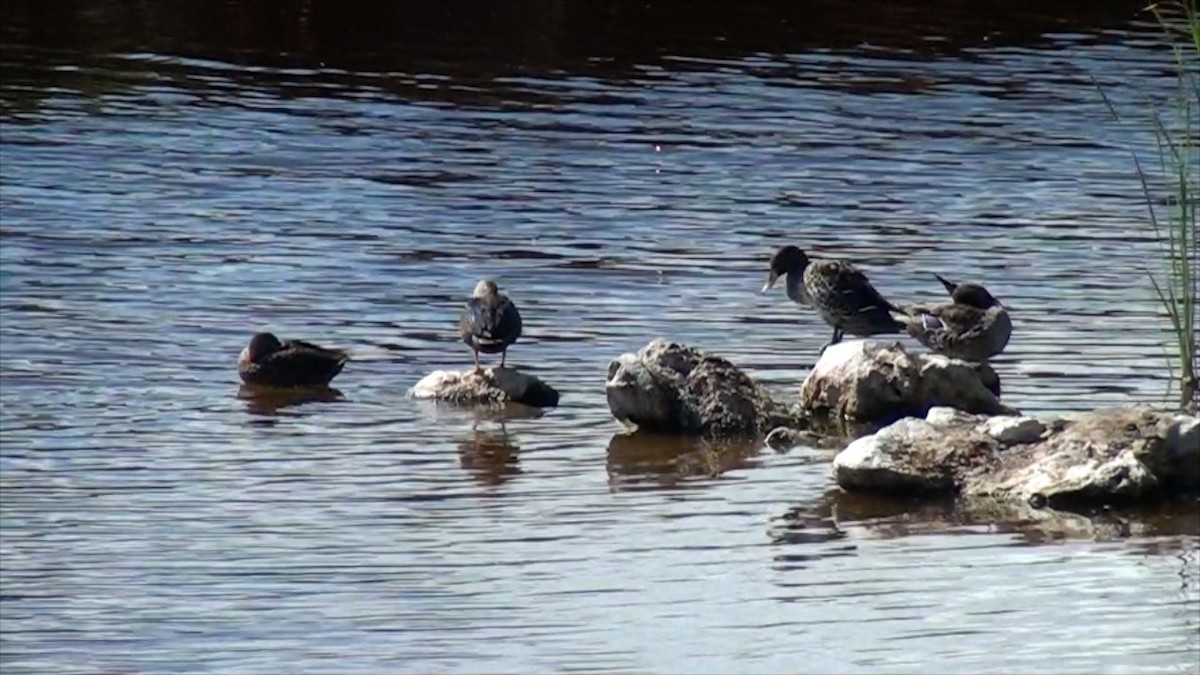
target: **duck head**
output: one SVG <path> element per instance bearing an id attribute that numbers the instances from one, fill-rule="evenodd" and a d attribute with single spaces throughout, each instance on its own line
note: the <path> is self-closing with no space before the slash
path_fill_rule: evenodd
<path id="1" fill-rule="evenodd" d="M 966 305 L 985 310 L 995 306 L 1002 306 L 1000 302 L 982 285 L 971 283 L 953 283 L 938 275 L 934 275 L 947 290 L 955 303 Z"/>
<path id="2" fill-rule="evenodd" d="M 497 285 L 492 281 L 488 279 L 482 279 L 476 284 L 471 297 L 482 298 L 497 295 L 499 291 Z"/>
<path id="3" fill-rule="evenodd" d="M 281 341 L 274 335 L 268 332 L 262 332 L 254 335 L 249 344 L 243 351 L 240 360 L 252 363 L 256 363 L 267 356 L 281 349 L 282 345 Z"/>
<path id="4" fill-rule="evenodd" d="M 798 247 L 791 245 L 787 245 L 778 249 L 771 257 L 769 265 L 769 275 L 760 292 L 765 293 L 772 288 L 780 276 L 792 273 L 803 273 L 809 262 L 807 255 Z"/>

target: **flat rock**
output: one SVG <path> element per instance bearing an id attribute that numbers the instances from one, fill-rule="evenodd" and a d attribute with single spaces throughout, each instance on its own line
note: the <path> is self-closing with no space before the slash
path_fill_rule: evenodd
<path id="1" fill-rule="evenodd" d="M 934 407 L 949 407 L 969 413 L 996 414 L 1019 414 L 999 401 L 999 378 L 989 365 L 952 359 L 938 354 L 910 353 L 898 343 L 885 344 L 872 340 L 853 340 L 833 345 L 826 350 L 802 384 L 800 394 L 802 409 L 810 414 L 863 422 L 887 423 L 905 416 L 923 417 Z"/>
<path id="2" fill-rule="evenodd" d="M 437 370 L 426 376 L 410 389 L 409 396 L 419 399 L 433 399 L 464 404 L 490 404 L 514 402 L 536 407 L 553 407 L 558 404 L 559 394 L 555 389 L 535 376 L 523 373 L 513 368 L 486 368 L 480 374 L 471 369 L 464 371 Z"/>
<path id="3" fill-rule="evenodd" d="M 1032 443 L 1040 439 L 1045 430 L 1045 425 L 1038 419 L 1026 416 L 997 416 L 987 419 L 983 424 L 981 430 L 1005 446 L 1020 444 Z"/>
<path id="4" fill-rule="evenodd" d="M 904 418 L 872 435 L 854 441 L 834 458 L 833 470 L 836 481 L 845 489 L 891 493 L 956 493 L 966 498 L 1029 502 L 1054 507 L 1103 504 L 1193 492 L 1200 488 L 1200 426 L 1195 417 L 1137 408 L 1094 411 L 1070 420 L 1061 419 L 1046 423 L 1030 418 L 971 416 L 940 424 L 917 418 Z"/>
<path id="5" fill-rule="evenodd" d="M 726 359 L 677 343 L 657 338 L 635 353 L 623 354 L 609 364 L 606 392 L 609 408 L 615 418 L 625 424 L 646 431 L 677 434 L 762 434 L 778 426 L 797 426 L 799 418 L 785 406 L 775 401 L 763 387 Z"/>

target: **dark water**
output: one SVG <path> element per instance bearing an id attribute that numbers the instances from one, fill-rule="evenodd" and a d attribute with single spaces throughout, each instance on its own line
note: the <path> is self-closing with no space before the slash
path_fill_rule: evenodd
<path id="1" fill-rule="evenodd" d="M 7 672 L 496 672 L 629 670 L 663 672 L 1197 672 L 1200 653 L 1199 517 L 1193 505 L 1026 523 L 945 506 L 882 502 L 840 495 L 829 479 L 828 448 L 719 447 L 622 437 L 603 403 L 606 362 L 660 334 L 718 351 L 791 396 L 829 334 L 818 319 L 759 291 L 769 251 L 783 241 L 857 261 L 897 301 L 938 299 L 931 272 L 984 281 L 1013 311 L 1017 336 L 999 362 L 1007 403 L 1038 414 L 1165 399 L 1165 325 L 1142 270 L 1155 254 L 1128 148 L 1153 149 L 1148 127 L 1136 120 L 1173 85 L 1159 33 L 1131 2 L 985 3 L 541 3 L 113 2 L 5 2 L 0 80 L 0 308 L 3 438 L 0 448 L 0 666 Z M 555 411 L 465 411 L 406 400 L 404 391 L 428 371 L 470 363 L 453 330 L 457 308 L 480 276 L 494 275 L 521 306 L 527 331 L 511 360 L 558 386 L 565 398 Z M 234 362 L 250 333 L 262 326 L 352 350 L 334 401 L 239 399 Z M 1113 124 L 1091 78 L 1136 122 Z"/>

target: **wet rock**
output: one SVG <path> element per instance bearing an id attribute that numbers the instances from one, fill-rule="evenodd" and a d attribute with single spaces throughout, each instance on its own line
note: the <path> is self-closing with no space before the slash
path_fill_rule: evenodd
<path id="1" fill-rule="evenodd" d="M 641 430 L 663 433 L 728 435 L 733 434 L 760 434 L 778 426 L 797 426 L 798 418 L 783 405 L 774 401 L 764 388 L 727 360 L 684 345 L 657 338 L 637 352 L 623 354 L 609 364 L 606 392 L 609 409 L 617 420 Z"/>
<path id="2" fill-rule="evenodd" d="M 898 343 L 884 344 L 871 340 L 855 340 L 831 346 L 825 351 L 801 386 L 801 408 L 812 414 L 866 422 L 890 422 L 905 416 L 923 417 L 933 407 L 950 407 L 970 413 L 997 414 L 1018 414 L 999 401 L 999 379 L 989 365 L 951 359 L 937 354 L 911 354 Z"/>
<path id="3" fill-rule="evenodd" d="M 982 431 L 998 441 L 1004 446 L 1036 442 L 1045 431 L 1045 425 L 1035 418 L 1023 416 L 996 416 L 988 419 L 983 423 Z"/>
<path id="4" fill-rule="evenodd" d="M 409 396 L 420 399 L 434 399 L 464 404 L 485 404 L 514 402 L 536 407 L 555 407 L 558 402 L 560 393 L 537 377 L 509 368 L 496 367 L 477 373 L 472 369 L 464 371 L 435 371 L 426 376 L 410 389 Z"/>
<path id="5" fill-rule="evenodd" d="M 944 425 L 917 418 L 905 418 L 872 435 L 856 440 L 834 458 L 834 477 L 844 489 L 892 493 L 935 492 L 959 494 L 966 498 L 1021 502 L 1054 508 L 1122 502 L 1194 491 L 1200 487 L 1200 445 L 1197 418 L 1143 409 L 1119 409 L 1091 412 L 1070 420 L 1055 420 L 1048 424 L 1027 418 L 970 416 Z"/>

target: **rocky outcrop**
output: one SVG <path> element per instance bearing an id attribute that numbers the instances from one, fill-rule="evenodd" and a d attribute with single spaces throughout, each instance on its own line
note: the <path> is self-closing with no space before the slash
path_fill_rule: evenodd
<path id="1" fill-rule="evenodd" d="M 559 394 L 555 389 L 538 378 L 510 368 L 486 368 L 478 374 L 474 370 L 458 371 L 436 371 L 423 378 L 409 390 L 409 396 L 419 399 L 434 399 L 463 404 L 486 404 L 514 402 L 536 407 L 553 407 L 558 404 Z"/>
<path id="2" fill-rule="evenodd" d="M 1157 496 L 1193 492 L 1200 489 L 1200 418 L 1144 409 L 1103 410 L 1046 423 L 1030 417 L 970 415 L 944 408 L 933 408 L 924 419 L 907 417 L 869 436 L 854 441 L 833 459 L 834 477 L 843 489 L 897 493 L 956 493 L 970 499 L 1019 500 L 1039 506 L 1064 507 L 1131 501 Z"/>
<path id="3" fill-rule="evenodd" d="M 822 355 L 802 385 L 800 395 L 802 409 L 815 416 L 861 422 L 890 422 L 905 416 L 923 416 L 934 406 L 948 406 L 972 413 L 991 414 L 1016 414 L 999 401 L 999 379 L 990 366 L 952 359 L 938 354 L 910 354 L 900 343 L 884 344 L 871 340 L 855 340 L 831 346 Z"/>
<path id="4" fill-rule="evenodd" d="M 787 407 L 773 400 L 764 388 L 727 360 L 677 343 L 656 339 L 637 352 L 623 354 L 609 364 L 606 391 L 609 409 L 617 420 L 641 430 L 663 433 L 720 435 L 741 434 L 762 434 L 778 426 L 795 426 L 803 423 Z"/>

